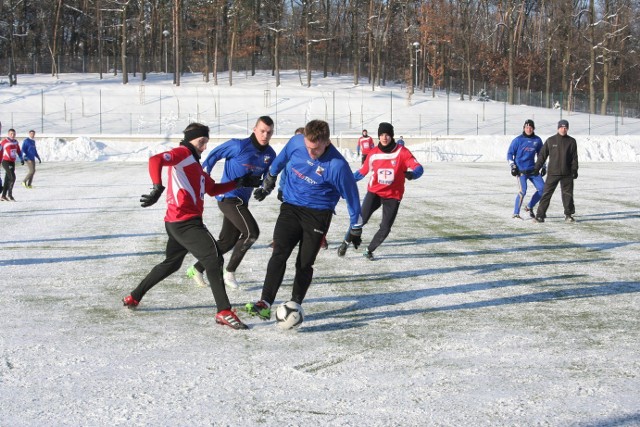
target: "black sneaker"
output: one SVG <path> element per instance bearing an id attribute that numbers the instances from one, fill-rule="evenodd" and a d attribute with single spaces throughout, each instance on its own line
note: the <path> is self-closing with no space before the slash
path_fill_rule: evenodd
<path id="1" fill-rule="evenodd" d="M 525 211 L 528 212 L 531 218 L 535 219 L 535 215 L 533 210 L 533 206 L 532 208 L 530 208 L 526 206 L 525 207 Z"/>
<path id="2" fill-rule="evenodd" d="M 575 219 L 570 215 L 566 215 L 565 218 L 565 222 L 570 223 L 576 222 L 575 221 Z"/>
<path id="3" fill-rule="evenodd" d="M 535 217 L 534 220 L 534 222 L 540 223 L 544 223 L 545 222 L 544 218 L 539 217 Z"/>
<path id="4" fill-rule="evenodd" d="M 343 241 L 339 247 L 337 251 L 337 253 L 339 257 L 343 257 L 345 255 L 348 248 L 348 243 L 344 241 Z"/>
<path id="5" fill-rule="evenodd" d="M 321 243 L 321 247 L 323 250 L 327 250 L 328 248 L 328 243 L 326 238 L 326 234 L 325 236 L 323 236 Z"/>
<path id="6" fill-rule="evenodd" d="M 367 259 L 371 261 L 375 260 L 374 259 L 373 253 L 370 251 L 369 250 L 365 250 L 363 253 L 363 256 Z"/>

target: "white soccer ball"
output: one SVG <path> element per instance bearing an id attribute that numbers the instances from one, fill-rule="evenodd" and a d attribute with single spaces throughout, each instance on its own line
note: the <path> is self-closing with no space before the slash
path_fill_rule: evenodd
<path id="1" fill-rule="evenodd" d="M 303 321 L 304 317 L 304 311 L 301 305 L 293 301 L 289 301 L 284 303 L 283 303 L 276 309 L 275 313 L 276 323 L 279 328 L 286 330 L 299 327 Z"/>

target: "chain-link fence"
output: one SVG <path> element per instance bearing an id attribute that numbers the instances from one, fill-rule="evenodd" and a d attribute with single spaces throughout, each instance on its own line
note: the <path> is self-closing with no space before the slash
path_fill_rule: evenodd
<path id="1" fill-rule="evenodd" d="M 572 133 L 603 135 L 640 135 L 640 120 L 632 107 L 613 109 L 611 115 L 599 115 L 565 110 L 561 93 L 557 108 L 542 108 L 538 105 L 528 106 L 523 101 L 539 104 L 543 94 L 531 92 L 518 92 L 515 105 L 511 105 L 504 101 L 505 92 L 487 90 L 483 102 L 476 94 L 470 102 L 468 95 L 462 102 L 459 94 L 445 90 L 417 89 L 412 96 L 403 84 L 373 88 L 366 84 L 356 86 L 343 77 L 342 88 L 338 89 L 314 76 L 315 86 L 307 88 L 296 82 L 294 90 L 292 83 L 294 72 L 289 72 L 289 84 L 276 88 L 274 79 L 269 73 L 253 76 L 236 72 L 233 86 L 222 80 L 218 85 L 202 82 L 202 76 L 195 74 L 186 75 L 180 87 L 172 85 L 172 74 L 152 74 L 144 83 L 138 78 L 125 85 L 116 77 L 110 76 L 101 82 L 96 74 L 82 74 L 81 82 L 62 77 L 44 89 L 25 89 L 29 79 L 25 75 L 18 96 L 5 95 L 10 91 L 0 91 L 0 119 L 5 127 L 9 126 L 19 129 L 34 129 L 41 133 L 88 134 L 179 134 L 187 122 L 198 121 L 209 124 L 213 135 L 242 135 L 250 133 L 256 118 L 261 115 L 270 115 L 276 122 L 276 134 L 287 135 L 314 118 L 328 121 L 334 135 L 349 134 L 358 135 L 364 127 L 374 132 L 379 122 L 388 121 L 394 124 L 397 133 L 407 136 L 434 135 L 508 135 L 519 132 L 525 119 L 536 119 L 536 131 L 542 135 L 555 132 L 555 124 L 562 118 L 570 120 Z M 584 106 L 584 101 L 574 96 L 573 106 Z M 612 97 L 622 106 L 619 93 Z"/>

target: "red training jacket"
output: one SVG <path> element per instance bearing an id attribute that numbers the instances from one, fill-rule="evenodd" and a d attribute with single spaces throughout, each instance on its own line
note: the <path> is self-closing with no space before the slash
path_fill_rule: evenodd
<path id="1" fill-rule="evenodd" d="M 169 179 L 166 198 L 167 202 L 167 209 L 164 222 L 179 222 L 198 217 L 202 217 L 204 208 L 204 194 L 211 196 L 225 193 L 236 188 L 237 184 L 233 181 L 221 184 L 217 184 L 203 169 L 187 146 L 180 146 L 168 151 L 152 156 L 149 160 L 149 173 L 154 184 L 162 184 L 162 166 L 169 166 L 168 175 Z"/>
<path id="2" fill-rule="evenodd" d="M 420 164 L 406 147 L 399 145 L 390 153 L 384 153 L 379 147 L 375 147 L 369 154 L 359 171 L 362 176 L 366 176 L 371 170 L 373 173 L 367 186 L 367 190 L 383 198 L 389 198 L 402 200 L 405 189 L 405 177 L 404 173 L 409 169 L 415 169 Z"/>

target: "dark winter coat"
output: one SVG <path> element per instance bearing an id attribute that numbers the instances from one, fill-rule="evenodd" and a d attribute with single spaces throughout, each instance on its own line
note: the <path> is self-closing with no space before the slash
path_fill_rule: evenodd
<path id="1" fill-rule="evenodd" d="M 539 153 L 535 166 L 535 170 L 540 170 L 548 158 L 547 175 L 570 176 L 575 175 L 578 170 L 578 163 L 577 144 L 575 139 L 567 135 L 563 136 L 556 134 L 546 140 L 542 148 Z"/>

